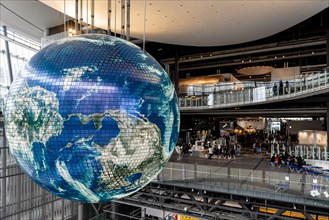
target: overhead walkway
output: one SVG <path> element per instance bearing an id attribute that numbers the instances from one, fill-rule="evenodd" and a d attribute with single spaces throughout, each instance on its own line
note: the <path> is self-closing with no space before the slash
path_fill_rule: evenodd
<path id="1" fill-rule="evenodd" d="M 190 91 L 186 94 L 179 96 L 179 100 L 180 110 L 185 112 L 198 110 L 221 109 L 263 104 L 300 99 L 316 95 L 328 93 L 329 91 L 329 72 L 327 69 L 326 71 L 313 73 L 306 77 L 281 82 L 283 83 L 282 87 L 280 87 L 280 81 L 262 82 L 253 82 L 252 87 L 250 82 L 229 83 L 225 88 L 225 83 L 220 86 L 221 84 L 209 86 L 201 89 L 194 89 L 194 91 Z"/>

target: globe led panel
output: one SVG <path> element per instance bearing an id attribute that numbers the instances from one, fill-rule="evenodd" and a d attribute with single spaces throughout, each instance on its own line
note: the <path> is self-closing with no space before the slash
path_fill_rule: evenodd
<path id="1" fill-rule="evenodd" d="M 11 86 L 5 105 L 5 119 L 6 133 L 11 153 L 23 171 L 42 187 L 60 197 L 89 203 L 104 202 L 124 197 L 137 191 L 147 184 L 159 173 L 171 156 L 177 140 L 179 131 L 179 111 L 177 97 L 173 86 L 167 74 L 159 64 L 149 55 L 140 50 L 137 46 L 121 39 L 102 35 L 83 35 L 60 40 L 40 50 L 29 62 Z"/>

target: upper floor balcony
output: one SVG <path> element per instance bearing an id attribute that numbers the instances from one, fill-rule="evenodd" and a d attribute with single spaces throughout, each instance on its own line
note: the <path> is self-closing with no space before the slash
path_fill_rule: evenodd
<path id="1" fill-rule="evenodd" d="M 185 88 L 187 93 L 179 95 L 179 103 L 180 109 L 186 111 L 200 109 L 217 109 L 243 106 L 290 100 L 302 98 L 324 93 L 329 92 L 329 72 L 328 69 L 322 72 L 315 72 L 303 77 L 292 79 L 294 80 L 280 81 L 275 81 L 263 82 L 257 81 L 253 82 L 249 81 L 245 82 L 231 82 L 219 83 L 212 85 L 196 85 Z"/>

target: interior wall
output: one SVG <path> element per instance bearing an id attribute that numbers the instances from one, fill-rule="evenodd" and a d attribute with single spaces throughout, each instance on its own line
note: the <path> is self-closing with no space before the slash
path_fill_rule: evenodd
<path id="1" fill-rule="evenodd" d="M 282 80 L 282 81 L 295 79 L 300 77 L 300 66 L 295 66 L 297 67 L 278 68 L 273 68 L 271 72 L 271 81 L 277 81 Z"/>
<path id="2" fill-rule="evenodd" d="M 287 122 L 288 126 L 288 134 L 298 134 L 299 131 L 308 130 L 314 130 L 321 131 L 322 129 L 322 121 L 318 120 L 313 120 L 315 121 L 289 121 Z"/>

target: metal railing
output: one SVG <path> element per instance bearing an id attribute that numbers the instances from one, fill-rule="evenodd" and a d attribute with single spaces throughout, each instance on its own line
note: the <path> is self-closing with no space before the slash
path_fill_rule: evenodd
<path id="1" fill-rule="evenodd" d="M 278 171 L 264 170 L 254 170 L 238 168 L 223 167 L 204 165 L 199 165 L 182 163 L 168 162 L 166 166 L 157 178 L 157 182 L 165 182 L 173 184 L 182 184 L 186 186 L 197 187 L 196 189 L 224 192 L 235 194 L 271 199 L 293 201 L 297 203 L 304 203 L 310 205 L 318 205 L 324 207 L 329 207 L 329 196 L 327 196 L 329 191 L 329 179 L 322 175 L 316 176 L 308 175 L 304 173 L 299 173 L 291 171 L 286 167 L 272 167 Z M 283 169 L 287 169 L 285 173 Z M 317 193 L 314 195 L 315 189 Z"/>
<path id="2" fill-rule="evenodd" d="M 312 94 L 312 92 L 316 92 L 327 89 L 329 88 L 329 71 L 327 70 L 323 72 L 316 72 L 308 75 L 308 76 L 285 81 L 257 82 L 217 83 L 219 84 L 208 86 L 203 85 L 197 86 L 193 86 L 192 89 L 185 89 L 188 93 L 179 95 L 179 105 L 181 110 L 186 110 L 200 108 L 200 109 L 215 108 L 235 107 L 257 103 L 261 103 L 301 97 Z"/>

